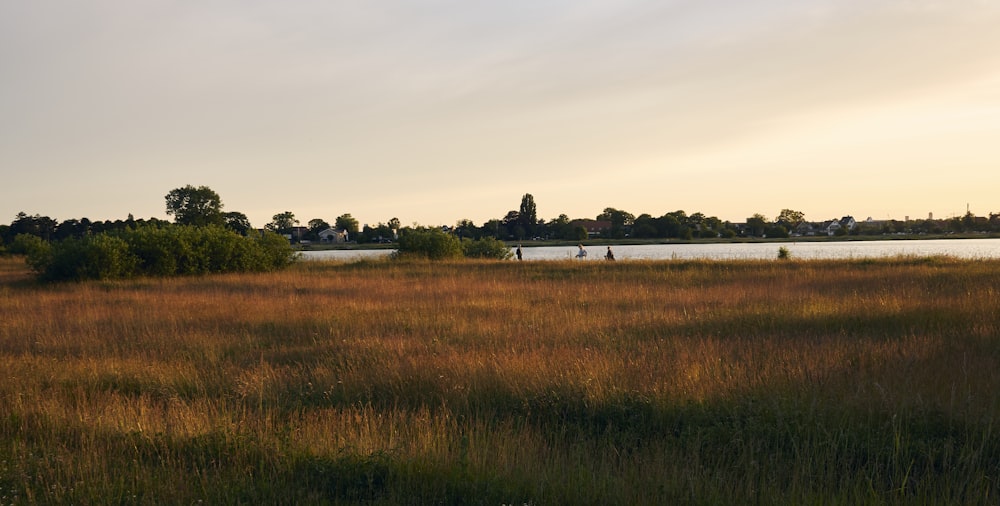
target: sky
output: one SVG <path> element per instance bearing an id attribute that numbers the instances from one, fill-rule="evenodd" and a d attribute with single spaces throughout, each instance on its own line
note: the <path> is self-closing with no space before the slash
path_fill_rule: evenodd
<path id="1" fill-rule="evenodd" d="M 207 185 L 221 196 L 225 210 L 242 212 L 259 228 L 280 212 L 291 211 L 304 224 L 315 217 L 331 222 L 344 213 L 371 225 L 397 218 L 404 224 L 449 225 L 466 218 L 480 224 L 518 209 L 524 193 L 533 195 L 539 218 L 593 218 L 608 207 L 655 216 L 682 209 L 740 223 L 757 212 L 772 219 L 787 207 L 815 222 L 850 215 L 858 219 L 948 218 L 970 211 L 981 217 L 1000 209 L 1000 2 L 989 0 L 341 0 L 0 0 L 0 223 L 10 223 L 18 212 L 67 219 L 167 218 L 164 197 L 172 188 Z"/>

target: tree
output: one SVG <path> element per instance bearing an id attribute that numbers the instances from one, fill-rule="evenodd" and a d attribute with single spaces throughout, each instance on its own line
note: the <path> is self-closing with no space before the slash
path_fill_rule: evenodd
<path id="1" fill-rule="evenodd" d="M 14 220 L 11 224 L 7 233 L 11 238 L 21 234 L 33 235 L 47 241 L 53 237 L 59 224 L 58 221 L 47 216 L 41 216 L 37 214 L 30 216 L 23 212 L 19 212 Z"/>
<path id="2" fill-rule="evenodd" d="M 501 221 L 506 234 L 507 235 L 503 238 L 510 237 L 520 240 L 524 238 L 525 234 L 525 230 L 521 225 L 520 213 L 515 210 L 510 210 Z M 499 236 L 498 239 L 504 239 Z"/>
<path id="3" fill-rule="evenodd" d="M 457 222 L 454 231 L 460 239 L 478 239 L 480 236 L 480 230 L 471 219 L 462 219 Z"/>
<path id="4" fill-rule="evenodd" d="M 347 231 L 349 237 L 355 237 L 359 231 L 359 224 L 358 220 L 352 217 L 350 213 L 346 213 L 336 218 L 335 222 L 337 230 Z"/>
<path id="5" fill-rule="evenodd" d="M 533 196 L 530 194 L 525 194 L 522 198 L 518 214 L 518 221 L 520 225 L 528 235 L 533 235 L 537 221 L 536 205 Z"/>
<path id="6" fill-rule="evenodd" d="M 225 225 L 221 199 L 217 193 L 206 186 L 195 187 L 188 185 L 171 191 L 165 196 L 166 204 L 166 213 L 173 216 L 177 224 L 198 226 L 217 225 Z"/>
<path id="7" fill-rule="evenodd" d="M 244 213 L 238 212 L 227 212 L 223 214 L 225 227 L 241 235 L 247 236 L 252 228 L 248 218 Z"/>
<path id="8" fill-rule="evenodd" d="M 789 209 L 782 209 L 781 211 L 775 220 L 776 223 L 783 225 L 790 230 L 793 230 L 801 224 L 804 220 L 804 213 Z"/>
<path id="9" fill-rule="evenodd" d="M 319 233 L 332 227 L 325 220 L 317 218 L 313 219 L 309 220 L 307 225 L 308 229 L 307 238 L 311 240 L 319 240 Z"/>
<path id="10" fill-rule="evenodd" d="M 657 236 L 657 231 L 654 220 L 650 214 L 642 214 L 633 221 L 632 233 L 632 237 L 641 238 L 652 238 Z"/>
<path id="11" fill-rule="evenodd" d="M 546 234 L 546 238 L 563 238 L 569 236 L 571 227 L 569 226 L 570 220 L 567 214 L 560 214 L 558 217 L 551 220 L 545 225 Z"/>
<path id="12" fill-rule="evenodd" d="M 290 234 L 295 226 L 299 224 L 299 222 L 291 211 L 286 211 L 272 216 L 272 222 L 266 225 L 265 228 L 271 231 L 281 234 Z"/>
<path id="13" fill-rule="evenodd" d="M 752 236 L 759 237 L 763 236 L 769 223 L 766 217 L 765 217 L 759 213 L 755 213 L 754 215 L 747 219 L 747 223 L 748 231 Z"/>
<path id="14" fill-rule="evenodd" d="M 628 228 L 633 224 L 635 218 L 631 213 L 613 208 L 607 207 L 601 214 L 597 216 L 596 220 L 606 220 L 611 222 L 611 236 L 618 238 L 625 236 Z"/>

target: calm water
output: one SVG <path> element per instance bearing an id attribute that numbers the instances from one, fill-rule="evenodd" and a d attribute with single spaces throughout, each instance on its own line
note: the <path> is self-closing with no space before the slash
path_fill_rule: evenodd
<path id="1" fill-rule="evenodd" d="M 883 257 L 903 255 L 912 256 L 946 255 L 971 259 L 1000 258 L 1000 239 L 940 239 L 936 240 L 900 240 L 876 241 L 757 243 L 679 244 L 645 245 L 611 245 L 615 256 L 618 260 L 639 259 L 658 260 L 681 259 L 775 259 L 781 246 L 788 248 L 792 258 L 811 259 L 839 259 Z M 352 261 L 367 258 L 378 258 L 390 254 L 393 250 L 329 250 L 325 251 L 305 251 L 302 258 L 309 260 L 329 260 Z M 570 246 L 522 247 L 524 260 L 562 260 L 575 258 L 578 248 Z M 585 248 L 588 252 L 587 261 L 603 260 L 607 246 L 591 246 Z"/>

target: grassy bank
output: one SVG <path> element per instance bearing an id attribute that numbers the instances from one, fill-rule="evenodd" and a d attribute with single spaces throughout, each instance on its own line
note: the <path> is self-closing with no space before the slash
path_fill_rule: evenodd
<path id="1" fill-rule="evenodd" d="M 882 503 L 995 504 L 1000 493 L 1000 315 L 996 310 L 1000 262 L 918 258 L 866 261 L 616 262 L 303 263 L 283 272 L 46 286 L 35 284 L 17 260 L 0 258 L 0 504 L 61 503 L 192 503 L 559 504 Z"/>

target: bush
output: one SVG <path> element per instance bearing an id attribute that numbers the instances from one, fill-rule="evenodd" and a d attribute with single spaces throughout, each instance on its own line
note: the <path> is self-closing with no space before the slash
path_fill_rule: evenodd
<path id="1" fill-rule="evenodd" d="M 146 226 L 107 234 L 100 234 L 79 239 L 73 238 L 51 245 L 40 240 L 23 239 L 24 248 L 35 252 L 28 255 L 27 263 L 46 280 L 70 280 L 126 278 L 136 275 L 163 276 L 252 271 L 269 271 L 285 267 L 293 262 L 297 255 L 287 240 L 276 234 L 268 232 L 252 237 L 246 237 L 220 226 L 170 226 L 164 227 Z"/>
<path id="2" fill-rule="evenodd" d="M 42 279 L 51 280 L 118 279 L 133 276 L 138 261 L 129 250 L 128 244 L 120 238 L 108 235 L 101 234 L 82 238 L 70 238 L 54 245 L 51 250 L 51 254 L 42 272 Z"/>
<path id="3" fill-rule="evenodd" d="M 400 236 L 398 249 L 396 257 L 415 257 L 436 260 L 459 258 L 463 257 L 463 248 L 460 240 L 456 237 L 434 228 L 430 229 L 410 230 Z"/>
<path id="4" fill-rule="evenodd" d="M 464 239 L 462 242 L 462 248 L 465 256 L 471 258 L 485 258 L 503 260 L 507 260 L 513 257 L 512 249 L 503 242 L 491 237 L 486 237 L 476 240 Z"/>
<path id="5" fill-rule="evenodd" d="M 249 270 L 267 271 L 285 268 L 297 259 L 298 253 L 293 250 L 288 240 L 273 232 L 265 231 L 259 234 L 253 234 L 250 238 L 253 247 L 250 253 L 254 266 Z"/>

